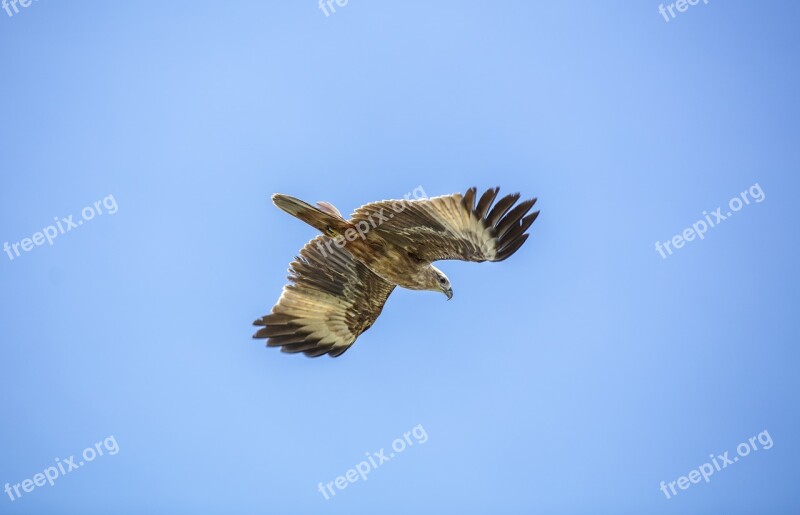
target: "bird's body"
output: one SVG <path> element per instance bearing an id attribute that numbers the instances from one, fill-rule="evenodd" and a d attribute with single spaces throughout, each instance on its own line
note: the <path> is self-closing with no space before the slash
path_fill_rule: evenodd
<path id="1" fill-rule="evenodd" d="M 417 261 L 393 243 L 384 240 L 378 235 L 368 236 L 363 240 L 357 239 L 347 244 L 347 250 L 360 262 L 383 279 L 395 285 L 414 290 L 427 290 L 427 283 L 428 269 L 432 264 Z"/>
<path id="2" fill-rule="evenodd" d="M 356 210 L 350 220 L 345 220 L 332 205 L 322 202 L 315 207 L 290 196 L 275 194 L 272 201 L 282 209 L 324 233 L 309 242 L 291 265 L 288 285 L 270 314 L 256 321 L 254 325 L 265 326 L 253 336 L 268 339 L 268 346 L 281 346 L 285 352 L 303 352 L 311 357 L 326 354 L 339 356 L 377 319 L 386 300 L 396 286 L 417 290 L 439 291 L 452 298 L 452 289 L 446 276 L 431 263 L 436 260 L 455 259 L 470 261 L 501 261 L 515 252 L 529 236 L 525 232 L 538 215 L 538 211 L 526 216 L 536 199 L 521 202 L 512 209 L 520 194 L 507 195 L 491 207 L 498 193 L 498 188 L 486 190 L 475 206 L 475 188 L 470 188 L 464 196 L 456 194 L 424 199 L 384 201 L 367 204 Z"/>

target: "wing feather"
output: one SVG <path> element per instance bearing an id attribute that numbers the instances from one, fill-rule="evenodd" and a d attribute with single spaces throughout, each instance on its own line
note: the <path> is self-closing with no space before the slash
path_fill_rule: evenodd
<path id="1" fill-rule="evenodd" d="M 476 191 L 476 187 L 472 187 L 467 190 L 462 201 L 462 205 L 465 210 L 470 213 L 474 211 L 475 203 L 474 205 Z"/>
<path id="2" fill-rule="evenodd" d="M 255 321 L 253 325 L 264 326 L 255 333 L 254 338 L 267 338 L 267 346 L 280 346 L 283 352 L 301 352 L 312 357 L 328 354 L 333 357 L 341 355 L 354 343 L 358 336 L 371 327 L 380 314 L 385 303 L 395 286 L 379 277 L 351 256 L 348 251 L 333 244 L 327 236 L 318 236 L 305 245 L 300 254 L 290 265 L 289 281 L 271 313 Z"/>
<path id="3" fill-rule="evenodd" d="M 491 188 L 485 191 L 475 206 L 476 190 L 473 186 L 463 196 L 459 193 L 423 199 L 402 201 L 381 201 L 362 206 L 353 214 L 351 222 L 356 223 L 361 220 L 369 220 L 379 213 L 390 213 L 389 217 L 374 229 L 382 238 L 403 248 L 426 261 L 453 259 L 478 262 L 487 261 L 502 261 L 517 251 L 529 236 L 526 232 L 538 215 L 538 211 L 527 214 L 536 202 L 535 198 L 517 203 L 521 196 L 518 192 L 503 197 L 495 203 L 500 188 Z"/>
<path id="4" fill-rule="evenodd" d="M 477 207 L 475 211 L 475 215 L 480 219 L 485 218 L 487 212 L 492 203 L 496 197 L 499 191 L 499 187 L 488 189 L 481 197 Z"/>

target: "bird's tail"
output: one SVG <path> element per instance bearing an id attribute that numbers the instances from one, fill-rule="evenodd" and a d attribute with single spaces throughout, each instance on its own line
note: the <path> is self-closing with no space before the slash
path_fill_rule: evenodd
<path id="1" fill-rule="evenodd" d="M 278 207 L 293 216 L 305 222 L 330 237 L 334 237 L 345 234 L 343 233 L 352 226 L 339 215 L 335 208 L 326 203 L 321 205 L 324 210 L 306 203 L 296 198 L 287 195 L 279 194 L 273 194 L 272 199 L 273 203 Z"/>

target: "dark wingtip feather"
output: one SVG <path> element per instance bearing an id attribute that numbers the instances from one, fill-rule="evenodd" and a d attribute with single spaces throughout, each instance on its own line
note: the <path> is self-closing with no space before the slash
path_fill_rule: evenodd
<path id="1" fill-rule="evenodd" d="M 475 206 L 474 203 L 476 192 L 477 191 L 476 187 L 470 187 L 466 192 L 462 199 L 462 205 L 469 213 L 473 212 Z"/>
<path id="2" fill-rule="evenodd" d="M 505 196 L 495 203 L 499 190 L 499 186 L 485 191 L 472 211 L 472 215 L 480 220 L 483 226 L 490 230 L 495 242 L 495 256 L 492 261 L 500 261 L 515 253 L 528 237 L 525 232 L 531 225 L 540 212 L 528 213 L 537 202 L 537 198 L 525 200 L 515 206 L 520 197 L 520 193 L 513 193 Z M 474 199 L 473 192 L 475 188 L 470 188 L 462 199 L 462 205 L 468 208 Z"/>
<path id="3" fill-rule="evenodd" d="M 519 223 L 504 234 L 500 239 L 498 243 L 498 248 L 502 248 L 525 232 L 532 224 L 538 216 L 539 211 L 536 211 L 523 217 Z"/>
<path id="4" fill-rule="evenodd" d="M 526 241 L 530 235 L 528 234 L 524 234 L 507 245 L 499 250 L 496 257 L 495 261 L 502 261 L 506 259 L 515 253 L 522 245 Z"/>
<path id="5" fill-rule="evenodd" d="M 346 346 L 338 349 L 332 350 L 328 353 L 331 358 L 335 358 L 340 356 L 347 351 L 350 347 L 351 346 Z"/>
<path id="6" fill-rule="evenodd" d="M 292 353 L 305 352 L 316 348 L 318 341 L 312 342 L 302 342 L 294 344 L 287 344 L 281 347 L 281 352 Z"/>
<path id="7" fill-rule="evenodd" d="M 270 337 L 267 343 L 267 346 L 272 347 L 283 346 L 287 345 L 294 344 L 304 343 L 308 334 L 297 333 L 292 334 Z"/>
<path id="8" fill-rule="evenodd" d="M 308 357 L 317 357 L 327 353 L 334 347 L 332 346 L 328 346 L 302 352 Z"/>
<path id="9" fill-rule="evenodd" d="M 284 314 L 276 313 L 271 313 L 254 321 L 252 325 L 259 326 L 264 326 L 272 324 L 284 324 L 289 323 L 293 318 Z"/>
<path id="10" fill-rule="evenodd" d="M 481 197 L 475 210 L 475 213 L 478 219 L 484 219 L 489 208 L 499 192 L 499 186 L 494 188 L 490 188 L 485 191 Z"/>
<path id="11" fill-rule="evenodd" d="M 501 219 L 499 221 L 496 227 L 497 238 L 502 239 L 506 232 L 519 222 L 522 218 L 532 207 L 535 201 L 536 200 L 527 200 L 520 203 L 512 209 Z"/>
<path id="12" fill-rule="evenodd" d="M 486 224 L 490 227 L 495 227 L 502 218 L 519 198 L 521 194 L 517 193 L 513 193 L 506 196 L 496 203 L 489 214 L 486 218 Z"/>
<path id="13" fill-rule="evenodd" d="M 257 337 L 266 337 L 268 338 L 282 336 L 291 335 L 297 332 L 297 326 L 288 324 L 277 324 L 273 325 L 269 325 L 261 329 L 256 333 Z"/>

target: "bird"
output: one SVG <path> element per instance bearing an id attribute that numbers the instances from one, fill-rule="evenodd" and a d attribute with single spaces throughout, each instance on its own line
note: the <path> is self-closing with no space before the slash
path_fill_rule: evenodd
<path id="1" fill-rule="evenodd" d="M 396 287 L 444 293 L 449 301 L 454 295 L 448 276 L 431 263 L 441 260 L 458 260 L 474 262 L 503 261 L 515 253 L 529 237 L 527 231 L 539 214 L 538 210 L 528 214 L 538 199 L 534 198 L 517 203 L 521 193 L 508 194 L 496 202 L 500 188 L 488 188 L 478 199 L 476 187 L 471 187 L 466 192 L 432 197 L 380 201 L 366 204 L 356 209 L 349 219 L 345 219 L 335 207 L 327 202 L 317 202 L 315 207 L 294 197 L 277 193 L 272 196 L 273 204 L 321 232 L 304 246 L 290 264 L 288 282 L 270 313 L 252 322 L 260 328 L 252 337 L 267 340 L 266 345 L 288 353 L 302 353 L 310 357 L 326 355 L 338 357 L 351 347 L 359 336 L 372 326 L 381 313 L 386 301 Z"/>

